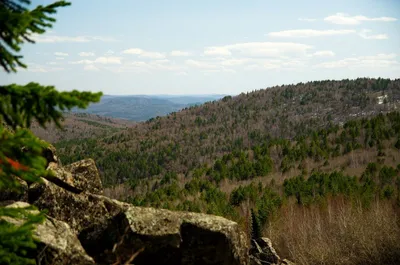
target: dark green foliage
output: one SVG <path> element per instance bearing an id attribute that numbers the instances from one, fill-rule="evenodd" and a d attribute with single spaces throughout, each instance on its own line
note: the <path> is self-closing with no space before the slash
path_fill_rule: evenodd
<path id="1" fill-rule="evenodd" d="M 254 239 L 258 239 L 262 237 L 262 229 L 260 221 L 256 212 L 252 209 L 251 210 L 251 238 Z"/>
<path id="2" fill-rule="evenodd" d="M 76 106 L 80 108 L 86 108 L 90 102 L 96 102 L 100 99 L 101 93 L 79 92 L 75 90 L 71 92 L 57 92 L 53 86 L 42 86 L 36 83 L 29 83 L 28 85 L 22 86 L 14 84 L 0 87 L 0 95 L 1 101 L 0 110 L 0 114 L 3 120 L 14 129 L 18 126 L 25 127 L 30 127 L 33 118 L 40 123 L 39 124 L 44 125 L 48 122 L 53 121 L 60 126 L 60 120 L 63 114 L 59 111 L 69 110 Z"/>
<path id="3" fill-rule="evenodd" d="M 45 6 L 38 6 L 32 10 L 28 10 L 26 6 L 30 4 L 30 0 L 0 0 L 0 32 L 2 33 L 0 36 L 1 40 L 0 45 L 0 65 L 8 72 L 16 72 L 18 67 L 26 68 L 26 65 L 21 61 L 22 56 L 16 54 L 13 52 L 20 52 L 20 46 L 25 42 L 29 42 L 33 43 L 32 34 L 41 34 L 45 32 L 47 28 L 51 28 L 55 20 L 55 19 L 49 15 L 56 13 L 57 8 L 70 5 L 70 3 L 63 1 L 58 1 L 52 4 Z"/>
<path id="4" fill-rule="evenodd" d="M 295 196 L 298 204 L 306 205 L 317 201 L 330 195 L 345 195 L 350 196 L 357 193 L 360 187 L 355 177 L 346 176 L 339 172 L 326 173 L 314 172 L 306 181 L 303 176 L 301 176 L 290 179 L 285 180 L 283 185 L 286 197 Z"/>
<path id="5" fill-rule="evenodd" d="M 387 199 L 391 199 L 393 197 L 395 190 L 393 186 L 390 186 L 388 185 L 383 188 L 381 193 L 383 198 Z"/>
<path id="6" fill-rule="evenodd" d="M 4 217 L 5 216 L 15 219 L 19 219 L 22 223 L 22 225 L 17 225 L 0 219 L 0 264 L 36 264 L 34 260 L 34 256 L 30 255 L 31 251 L 36 248 L 36 243 L 32 235 L 32 231 L 36 225 L 44 220 L 45 216 L 41 214 L 34 213 L 35 208 L 32 206 L 24 208 L 0 208 L 0 216 Z"/>
<path id="7" fill-rule="evenodd" d="M 160 183 L 160 185 L 169 184 L 177 180 L 177 174 L 174 172 L 167 172 L 164 176 Z"/>
<path id="8" fill-rule="evenodd" d="M 383 166 L 379 172 L 379 179 L 381 187 L 382 187 L 388 184 L 392 184 L 397 173 L 396 169 L 387 166 Z"/>

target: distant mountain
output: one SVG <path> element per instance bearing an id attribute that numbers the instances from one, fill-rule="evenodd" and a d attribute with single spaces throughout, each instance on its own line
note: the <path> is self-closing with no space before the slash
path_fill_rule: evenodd
<path id="1" fill-rule="evenodd" d="M 99 103 L 90 105 L 88 109 L 82 110 L 78 109 L 74 109 L 73 112 L 80 113 L 87 113 L 110 117 L 138 121 L 144 121 L 159 116 L 164 116 L 170 113 L 178 111 L 187 107 L 204 103 L 208 101 L 213 101 L 221 98 L 225 95 L 194 95 L 196 96 L 188 95 L 177 96 L 165 95 L 131 95 L 123 96 L 105 95 Z"/>

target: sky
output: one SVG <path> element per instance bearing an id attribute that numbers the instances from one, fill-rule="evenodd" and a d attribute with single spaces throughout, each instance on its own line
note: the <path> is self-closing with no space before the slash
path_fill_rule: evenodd
<path id="1" fill-rule="evenodd" d="M 13 74 L 0 73 L 0 84 L 38 82 L 44 85 L 54 85 L 61 91 L 78 90 L 102 91 L 106 94 L 120 95 L 147 94 L 237 94 L 278 85 L 318 80 L 369 77 L 400 78 L 400 0 L 338 0 L 332 1 L 310 0 L 282 0 L 278 1 L 260 0 L 204 0 L 200 1 L 188 0 L 121 0 L 115 1 L 95 0 L 72 0 L 72 6 L 60 8 L 55 17 L 57 21 L 51 30 L 42 35 L 34 36 L 36 44 L 25 44 L 21 52 L 28 67 Z M 32 6 L 49 4 L 54 1 L 42 0 L 32 0 Z"/>

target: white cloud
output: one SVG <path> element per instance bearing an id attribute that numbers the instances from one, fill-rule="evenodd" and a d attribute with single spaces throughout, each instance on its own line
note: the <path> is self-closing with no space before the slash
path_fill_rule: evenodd
<path id="1" fill-rule="evenodd" d="M 95 53 L 91 52 L 80 52 L 78 55 L 82 57 L 86 57 L 95 56 Z"/>
<path id="2" fill-rule="evenodd" d="M 108 57 L 99 57 L 94 60 L 94 63 L 107 64 L 121 64 L 121 59 L 120 57 L 116 57 L 110 56 Z"/>
<path id="3" fill-rule="evenodd" d="M 46 65 L 42 65 L 34 63 L 27 63 L 28 67 L 26 69 L 22 68 L 19 70 L 29 71 L 27 72 L 43 73 L 54 72 L 64 70 L 64 68 L 51 66 L 52 64 L 47 63 Z"/>
<path id="4" fill-rule="evenodd" d="M 121 64 L 121 57 L 107 56 L 102 56 L 104 57 L 99 57 L 94 60 L 90 60 L 84 59 L 86 60 L 72 61 L 68 63 L 72 64 L 84 64 L 88 65 L 95 64 Z"/>
<path id="5" fill-rule="evenodd" d="M 231 54 L 231 53 L 227 47 L 207 47 L 206 49 L 205 47 L 204 53 L 205 55 L 214 56 L 230 56 Z"/>
<path id="6" fill-rule="evenodd" d="M 352 16 L 349 15 L 344 13 L 337 13 L 334 15 L 332 15 L 324 18 L 325 21 L 335 24 L 344 25 L 357 25 L 362 23 L 363 22 L 367 21 L 384 22 L 390 22 L 397 21 L 397 19 L 392 17 L 378 17 L 372 18 L 360 15 Z"/>
<path id="7" fill-rule="evenodd" d="M 284 42 L 251 42 L 247 43 L 241 43 L 224 46 L 218 47 L 226 50 L 233 54 L 237 54 L 246 57 L 277 57 L 288 56 L 305 55 L 308 49 L 312 49 L 312 46 L 298 43 Z"/>
<path id="8" fill-rule="evenodd" d="M 61 57 L 69 56 L 68 55 L 68 53 L 60 52 L 55 52 L 54 55 Z"/>
<path id="9" fill-rule="evenodd" d="M 136 48 L 133 48 L 129 49 L 122 51 L 122 53 L 127 54 L 141 55 L 140 54 L 144 51 L 141 49 Z"/>
<path id="10" fill-rule="evenodd" d="M 397 54 L 393 53 L 387 54 L 382 53 L 372 56 L 360 56 L 359 58 L 366 60 L 391 60 L 396 58 L 397 56 Z"/>
<path id="11" fill-rule="evenodd" d="M 54 43 L 69 42 L 73 42 L 82 43 L 94 41 L 111 42 L 116 41 L 115 39 L 111 37 L 91 36 L 69 36 L 49 35 L 44 35 L 34 34 L 32 38 L 34 41 L 44 43 Z"/>
<path id="12" fill-rule="evenodd" d="M 161 53 L 157 52 L 146 52 L 146 51 L 141 54 L 140 53 L 140 57 L 143 57 L 153 59 L 160 59 L 165 58 L 165 55 Z"/>
<path id="13" fill-rule="evenodd" d="M 190 56 L 192 54 L 189 52 L 185 51 L 173 50 L 175 51 L 171 51 L 170 54 L 172 56 L 182 57 L 186 56 Z"/>
<path id="14" fill-rule="evenodd" d="M 99 70 L 96 66 L 92 65 L 85 65 L 84 68 L 85 71 L 99 71 Z"/>
<path id="15" fill-rule="evenodd" d="M 299 18 L 298 20 L 300 21 L 313 22 L 317 20 L 318 19 L 310 18 Z"/>
<path id="16" fill-rule="evenodd" d="M 194 60 L 190 59 L 185 61 L 185 64 L 189 66 L 198 68 L 203 69 L 214 69 L 219 67 L 215 64 L 215 62 L 202 61 Z"/>
<path id="17" fill-rule="evenodd" d="M 124 72 L 143 73 L 149 73 L 153 71 L 172 71 L 176 72 L 183 71 L 185 70 L 183 66 L 182 65 L 178 65 L 166 59 L 158 59 L 160 60 L 155 60 L 144 62 L 146 61 L 136 61 L 126 62 L 116 67 L 110 68 L 107 69 L 111 71 L 120 73 Z"/>
<path id="18" fill-rule="evenodd" d="M 94 62 L 95 61 L 88 60 L 84 59 L 86 60 L 72 61 L 68 63 L 72 64 L 93 64 Z"/>
<path id="19" fill-rule="evenodd" d="M 312 54 L 313 56 L 322 57 L 331 57 L 335 56 L 335 53 L 332 51 L 318 51 Z"/>
<path id="20" fill-rule="evenodd" d="M 59 60 L 64 60 L 66 58 L 62 57 L 57 57 L 54 59 Z"/>
<path id="21" fill-rule="evenodd" d="M 242 65 L 248 62 L 249 60 L 245 58 L 243 59 L 232 59 L 222 60 L 220 64 L 224 66 L 233 66 Z"/>
<path id="22" fill-rule="evenodd" d="M 146 51 L 142 49 L 136 48 L 130 48 L 132 49 L 128 49 L 121 52 L 124 54 L 130 54 L 137 55 L 140 57 L 148 58 L 153 59 L 161 59 L 165 58 L 165 55 L 161 53 L 157 52 Z"/>
<path id="23" fill-rule="evenodd" d="M 235 72 L 240 69 L 247 70 L 259 70 L 263 71 L 266 70 L 279 69 L 286 70 L 304 67 L 307 63 L 307 56 L 303 59 L 284 58 L 278 59 L 252 58 L 234 58 L 230 59 L 220 58 L 215 58 L 203 60 L 186 60 L 185 64 L 190 67 L 196 68 L 208 73 L 221 72 Z"/>
<path id="24" fill-rule="evenodd" d="M 308 37 L 329 36 L 333 36 L 349 34 L 355 33 L 355 30 L 323 30 L 303 29 L 299 29 L 297 30 L 288 30 L 268 33 L 267 35 L 273 37 L 303 37 L 301 38 Z"/>
<path id="25" fill-rule="evenodd" d="M 104 54 L 108 56 L 110 55 L 113 55 L 115 52 L 111 50 L 109 50 Z"/>
<path id="26" fill-rule="evenodd" d="M 396 60 L 397 54 L 378 54 L 371 56 L 362 56 L 342 59 L 342 60 L 333 61 L 321 63 L 314 66 L 316 68 L 326 68 L 330 69 L 337 68 L 344 68 L 348 69 L 353 68 L 378 68 L 387 67 L 400 66 L 400 62 Z"/>
<path id="27" fill-rule="evenodd" d="M 359 33 L 359 36 L 365 39 L 370 39 L 381 40 L 388 39 L 388 36 L 385 34 L 370 35 L 367 33 L 371 32 L 371 30 L 365 29 L 363 30 Z"/>

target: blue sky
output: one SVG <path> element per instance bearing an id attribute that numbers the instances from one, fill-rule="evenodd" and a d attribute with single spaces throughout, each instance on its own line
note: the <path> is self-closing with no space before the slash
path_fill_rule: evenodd
<path id="1" fill-rule="evenodd" d="M 195 1 L 183 0 L 158 1 L 152 0 L 141 1 L 127 0 L 110 1 L 98 0 L 72 0 L 72 6 L 60 9 L 56 16 L 57 21 L 52 30 L 35 38 L 38 43 L 24 45 L 22 53 L 29 69 L 13 74 L 0 73 L 0 84 L 16 83 L 23 84 L 33 81 L 48 85 L 54 85 L 60 90 L 81 90 L 102 91 L 107 94 L 208 94 L 212 93 L 235 94 L 271 86 L 316 80 L 367 77 L 379 77 L 400 78 L 400 0 L 337 0 L 333 1 L 295 0 L 268 1 L 210 0 Z M 32 5 L 47 4 L 53 1 L 33 0 Z"/>

